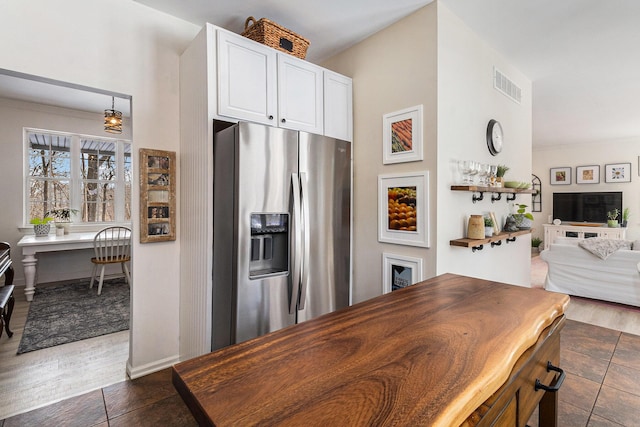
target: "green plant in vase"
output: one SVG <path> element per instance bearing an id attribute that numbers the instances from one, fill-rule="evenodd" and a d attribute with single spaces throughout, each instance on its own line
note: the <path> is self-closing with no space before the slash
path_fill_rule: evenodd
<path id="1" fill-rule="evenodd" d="M 493 220 L 489 217 L 484 217 L 484 221 L 485 237 L 489 237 L 493 236 L 494 232 L 493 228 L 494 224 Z"/>
<path id="2" fill-rule="evenodd" d="M 50 230 L 50 222 L 54 219 L 46 214 L 42 217 L 36 217 L 31 219 L 30 222 L 34 227 L 34 234 L 38 237 L 45 236 L 49 234 Z"/>
<path id="3" fill-rule="evenodd" d="M 516 213 L 513 215 L 517 228 L 523 230 L 530 229 L 533 224 L 534 217 L 530 212 L 526 212 L 527 205 L 523 204 L 514 204 L 515 207 L 517 207 Z"/>
<path id="4" fill-rule="evenodd" d="M 628 222 L 630 215 L 630 211 L 628 207 L 626 209 L 625 207 L 622 213 L 622 222 L 621 226 L 623 227 L 627 227 Z"/>
<path id="5" fill-rule="evenodd" d="M 532 237 L 531 242 L 531 244 L 532 250 L 537 251 L 541 250 L 540 249 L 540 245 L 542 244 L 542 239 L 538 237 Z"/>
<path id="6" fill-rule="evenodd" d="M 79 211 L 77 209 L 65 208 L 60 208 L 47 211 L 45 215 L 53 217 L 55 221 L 56 228 L 64 228 L 64 234 L 68 234 L 71 223 L 71 216 Z"/>
<path id="7" fill-rule="evenodd" d="M 617 219 L 620 213 L 619 209 L 615 208 L 614 210 L 610 211 L 607 212 L 608 221 L 607 222 L 608 227 L 615 228 L 619 227 L 619 224 Z"/>
<path id="8" fill-rule="evenodd" d="M 504 165 L 499 165 L 497 166 L 496 175 L 496 185 L 497 187 L 501 187 L 503 186 L 504 176 L 509 169 L 510 169 L 508 166 Z"/>

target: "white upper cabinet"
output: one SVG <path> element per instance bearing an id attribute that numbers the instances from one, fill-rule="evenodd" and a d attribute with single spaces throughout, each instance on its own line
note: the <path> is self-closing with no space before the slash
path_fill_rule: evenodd
<path id="1" fill-rule="evenodd" d="M 351 79 L 290 55 L 275 50 L 234 33 L 213 26 L 216 34 L 215 48 L 209 51 L 214 56 L 212 65 L 217 91 L 209 93 L 216 101 L 215 118 L 228 121 L 247 121 L 296 130 L 352 141 L 352 84 Z"/>
<path id="2" fill-rule="evenodd" d="M 287 54 L 278 54 L 278 112 L 279 126 L 285 128 L 304 131 L 317 134 L 323 134 L 323 69 L 315 65 Z"/>
<path id="3" fill-rule="evenodd" d="M 261 46 L 246 38 L 222 31 L 218 31 L 217 57 L 218 61 L 218 114 L 231 118 L 261 123 L 275 126 L 277 118 L 277 100 L 276 96 L 277 82 L 277 56 L 274 50 Z"/>
<path id="4" fill-rule="evenodd" d="M 352 83 L 352 79 L 328 70 L 324 70 L 324 135 L 331 137 L 348 141 L 352 141 L 353 134 Z"/>

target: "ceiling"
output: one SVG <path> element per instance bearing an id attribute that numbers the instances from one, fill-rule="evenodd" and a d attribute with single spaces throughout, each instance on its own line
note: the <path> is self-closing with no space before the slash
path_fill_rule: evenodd
<path id="1" fill-rule="evenodd" d="M 130 117 L 130 97 L 125 95 L 100 90 L 67 83 L 0 69 L 0 97 L 60 107 L 103 114 L 105 109 L 111 109 L 112 103 L 112 95 L 115 109 L 123 113 L 123 117 Z"/>
<path id="2" fill-rule="evenodd" d="M 600 0 L 537 0 L 533 2 L 506 0 L 440 0 L 469 27 L 531 80 L 533 85 L 533 146 L 631 140 L 640 138 L 640 57 L 636 49 L 640 42 L 640 1 L 620 0 L 607 2 Z M 424 6 L 433 0 L 328 0 L 312 2 L 289 0 L 135 0 L 140 3 L 201 26 L 207 21 L 241 34 L 247 16 L 266 17 L 308 38 L 311 42 L 307 55 L 309 61 L 317 63 L 353 45 Z M 110 106 L 110 93 L 66 84 L 60 87 L 43 86 L 43 81 L 20 82 L 15 76 L 6 76 L 0 69 L 0 96 L 30 100 L 47 104 L 65 100 L 65 107 L 101 112 Z M 129 99 L 116 99 L 116 107 L 128 117 Z"/>
<path id="3" fill-rule="evenodd" d="M 640 2 L 632 0 L 543 0 L 529 1 L 497 0 L 440 0 L 476 33 L 530 79 L 533 84 L 533 146 L 627 140 L 640 137 L 640 55 L 636 52 L 640 42 Z M 311 2 L 294 0 L 136 0 L 141 3 L 199 25 L 209 22 L 238 33 L 242 32 L 246 16 L 266 17 L 308 38 L 311 42 L 307 57 L 312 62 L 318 62 L 354 44 L 431 2 L 431 0 L 330 0 Z"/>

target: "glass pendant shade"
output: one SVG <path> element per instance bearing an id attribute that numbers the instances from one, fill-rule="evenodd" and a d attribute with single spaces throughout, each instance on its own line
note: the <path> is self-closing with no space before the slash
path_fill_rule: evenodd
<path id="1" fill-rule="evenodd" d="M 120 134 L 122 133 L 122 113 L 114 109 L 114 99 L 112 96 L 112 108 L 104 110 L 104 130 L 109 133 Z"/>

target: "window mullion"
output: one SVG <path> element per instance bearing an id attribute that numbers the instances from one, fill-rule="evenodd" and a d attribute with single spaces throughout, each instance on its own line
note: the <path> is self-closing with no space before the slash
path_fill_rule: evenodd
<path id="1" fill-rule="evenodd" d="M 70 149 L 72 158 L 71 165 L 71 185 L 70 204 L 70 208 L 75 209 L 80 213 L 80 215 L 72 215 L 72 222 L 82 222 L 81 213 L 82 207 L 82 187 L 81 164 L 82 160 L 81 153 L 81 138 L 77 135 L 72 135 L 71 140 L 71 145 Z"/>

